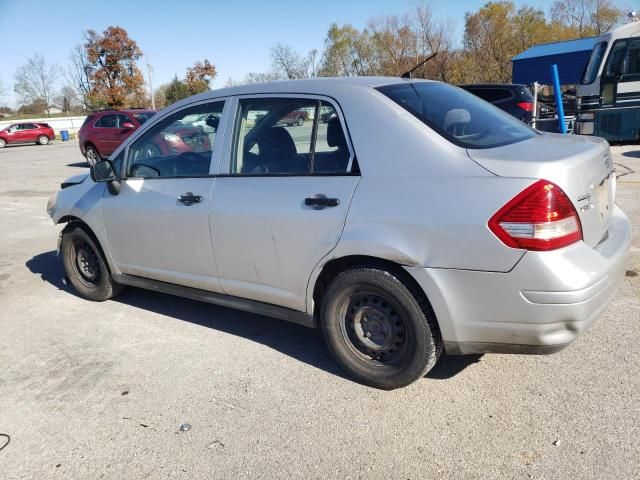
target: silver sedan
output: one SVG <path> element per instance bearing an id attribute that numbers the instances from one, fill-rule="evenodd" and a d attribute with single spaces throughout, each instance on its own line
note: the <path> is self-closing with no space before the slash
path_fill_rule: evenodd
<path id="1" fill-rule="evenodd" d="M 552 353 L 574 341 L 607 305 L 623 275 L 631 237 L 630 223 L 615 203 L 615 176 L 606 140 L 540 133 L 465 91 L 439 82 L 377 77 L 289 81 L 216 90 L 180 101 L 157 114 L 116 150 L 110 158 L 93 165 L 90 174 L 67 179 L 47 207 L 54 223 L 65 223 L 60 246 L 67 277 L 80 295 L 95 302 L 113 298 L 125 286 L 140 287 L 246 310 L 319 328 L 334 358 L 356 381 L 387 390 L 407 385 L 426 374 L 442 354 L 494 353 Z M 304 116 L 305 122 L 288 122 L 295 116 Z"/>

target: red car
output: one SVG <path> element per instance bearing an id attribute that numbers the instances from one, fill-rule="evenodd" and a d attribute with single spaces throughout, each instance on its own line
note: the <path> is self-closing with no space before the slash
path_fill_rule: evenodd
<path id="1" fill-rule="evenodd" d="M 85 120 L 79 131 L 79 143 L 80 151 L 90 165 L 94 164 L 100 159 L 108 156 L 130 135 L 157 112 L 151 110 L 132 109 L 128 110 L 108 110 L 91 113 Z"/>
<path id="2" fill-rule="evenodd" d="M 0 132 L 0 148 L 4 147 L 8 144 L 31 143 L 36 143 L 41 145 L 45 145 L 55 138 L 54 130 L 46 123 L 35 123 L 27 122 L 25 123 L 16 123 L 9 126 Z"/>

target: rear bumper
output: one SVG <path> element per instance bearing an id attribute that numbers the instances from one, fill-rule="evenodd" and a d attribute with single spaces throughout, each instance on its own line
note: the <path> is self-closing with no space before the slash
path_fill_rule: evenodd
<path id="1" fill-rule="evenodd" d="M 561 349 L 573 341 L 598 317 L 616 291 L 623 277 L 631 241 L 631 225 L 620 209 L 614 208 L 607 237 L 593 248 L 582 242 L 551 252 L 527 252 L 510 272 L 503 273 L 421 268 L 407 268 L 428 295 L 439 323 L 446 350 L 448 354 L 489 353 L 552 353 Z"/>

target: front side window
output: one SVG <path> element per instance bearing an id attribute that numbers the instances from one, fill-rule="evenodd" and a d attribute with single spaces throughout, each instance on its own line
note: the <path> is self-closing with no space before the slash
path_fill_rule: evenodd
<path id="1" fill-rule="evenodd" d="M 346 173 L 351 155 L 340 120 L 333 106 L 328 102 L 311 99 L 287 98 L 262 98 L 241 100 L 230 173 L 248 175 L 282 174 L 293 175 L 305 175 L 317 173 Z"/>
<path id="2" fill-rule="evenodd" d="M 217 131 L 224 105 L 223 101 L 198 105 L 183 109 L 165 118 L 148 130 L 129 147 L 127 176 L 150 178 L 158 177 L 188 177 L 209 175 L 209 171 L 213 148 L 217 135 Z"/>
<path id="3" fill-rule="evenodd" d="M 630 41 L 629 46 L 624 57 L 622 61 L 621 74 L 624 75 L 636 75 L 640 74 L 640 39 L 635 39 Z"/>
<path id="4" fill-rule="evenodd" d="M 626 39 L 621 41 L 616 41 L 613 45 L 610 53 L 609 54 L 605 68 L 602 75 L 610 76 L 614 76 L 620 73 L 621 65 L 623 59 L 623 55 L 625 51 L 627 43 Z"/>
<path id="5" fill-rule="evenodd" d="M 607 42 L 601 42 L 595 45 L 586 68 L 582 81 L 584 85 L 593 83 L 596 77 L 607 47 Z"/>
<path id="6" fill-rule="evenodd" d="M 141 125 L 143 124 L 155 114 L 155 112 L 136 112 L 131 115 L 139 122 L 140 126 Z"/>
<path id="7" fill-rule="evenodd" d="M 507 145 L 533 138 L 537 133 L 517 119 L 463 89 L 439 82 L 406 82 L 376 88 L 383 94 L 408 111 L 440 135 L 455 145 L 470 149 L 491 148 Z"/>

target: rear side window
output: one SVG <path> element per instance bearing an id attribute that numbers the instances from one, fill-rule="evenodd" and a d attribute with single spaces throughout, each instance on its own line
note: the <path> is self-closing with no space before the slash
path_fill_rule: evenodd
<path id="1" fill-rule="evenodd" d="M 333 106 L 327 102 L 304 98 L 252 98 L 240 100 L 240 113 L 236 127 L 234 150 L 230 173 L 240 175 L 298 175 L 321 174 L 343 174 L 347 172 L 351 155 L 341 122 Z"/>
<path id="2" fill-rule="evenodd" d="M 117 117 L 114 113 L 110 115 L 105 115 L 98 119 L 94 126 L 100 128 L 116 128 L 117 126 Z"/>
<path id="3" fill-rule="evenodd" d="M 601 42 L 595 45 L 590 58 L 587 66 L 582 80 L 582 84 L 590 84 L 594 82 L 605 52 L 607 47 L 607 42 Z"/>
<path id="4" fill-rule="evenodd" d="M 513 96 L 510 90 L 505 88 L 477 88 L 470 91 L 477 96 L 489 102 L 498 102 L 506 100 L 512 98 Z"/>
<path id="5" fill-rule="evenodd" d="M 82 128 L 89 123 L 95 118 L 95 115 L 88 115 L 85 119 L 81 127 Z"/>
<path id="6" fill-rule="evenodd" d="M 434 82 L 405 82 L 376 88 L 383 94 L 405 109 L 450 142 L 461 147 L 472 149 L 492 148 L 511 144 L 533 138 L 536 132 L 515 118 L 463 89 L 442 83 Z"/>

